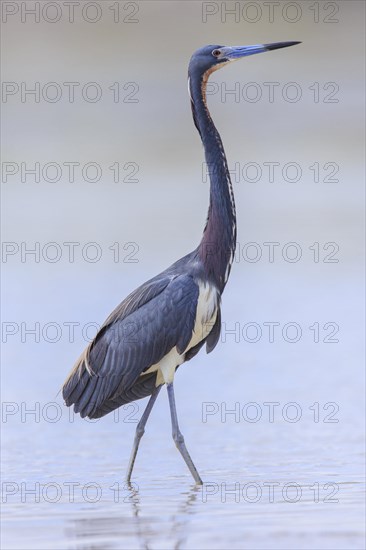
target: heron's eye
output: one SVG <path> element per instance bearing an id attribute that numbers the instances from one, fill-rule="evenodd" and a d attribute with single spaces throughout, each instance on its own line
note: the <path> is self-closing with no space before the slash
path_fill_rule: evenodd
<path id="1" fill-rule="evenodd" d="M 212 51 L 212 55 L 217 58 L 221 55 L 221 51 L 218 49 L 216 49 Z"/>

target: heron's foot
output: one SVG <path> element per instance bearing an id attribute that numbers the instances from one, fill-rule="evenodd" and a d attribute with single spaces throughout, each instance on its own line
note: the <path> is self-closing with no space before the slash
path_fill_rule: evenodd
<path id="1" fill-rule="evenodd" d="M 173 439 L 175 443 L 177 448 L 182 456 L 188 467 L 194 479 L 196 484 L 203 485 L 203 482 L 194 464 L 186 447 L 184 438 L 182 434 L 179 429 L 173 432 Z"/>

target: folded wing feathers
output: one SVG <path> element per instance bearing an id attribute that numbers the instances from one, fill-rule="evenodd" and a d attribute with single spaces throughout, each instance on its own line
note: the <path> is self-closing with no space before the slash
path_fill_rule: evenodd
<path id="1" fill-rule="evenodd" d="M 140 375 L 158 361 L 176 345 L 178 353 L 183 353 L 190 341 L 193 331 L 199 290 L 197 285 L 188 274 L 177 277 L 166 277 L 160 280 L 149 282 L 126 298 L 114 311 L 106 321 L 91 344 L 87 348 L 77 362 L 63 388 L 63 395 L 67 405 L 75 404 L 75 412 L 80 412 L 82 417 L 86 416 L 93 417 L 105 409 L 104 415 L 113 410 L 115 403 L 128 402 L 150 394 L 154 386 L 156 375 L 147 375 L 147 380 L 142 384 Z M 125 330 L 128 323 L 132 324 L 132 334 Z M 103 410 L 103 403 L 109 404 Z"/>

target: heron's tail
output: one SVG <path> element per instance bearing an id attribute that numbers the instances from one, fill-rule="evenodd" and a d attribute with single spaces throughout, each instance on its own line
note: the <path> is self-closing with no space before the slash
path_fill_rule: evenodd
<path id="1" fill-rule="evenodd" d="M 74 413 L 80 413 L 81 418 L 87 417 L 91 419 L 99 418 L 111 412 L 120 406 L 145 397 L 151 395 L 155 387 L 156 381 L 156 371 L 139 377 L 132 387 L 121 391 L 116 395 L 110 396 L 108 390 L 108 377 L 101 377 L 94 373 L 89 367 L 88 354 L 88 347 L 79 358 L 70 374 L 64 383 L 62 391 L 63 397 L 67 406 L 74 406 Z"/>
<path id="2" fill-rule="evenodd" d="M 74 405 L 74 411 L 84 417 L 90 412 L 93 406 L 93 391 L 97 381 L 97 377 L 93 375 L 88 366 L 88 347 L 78 359 L 68 377 L 63 385 L 62 392 L 65 403 L 68 406 Z"/>
<path id="3" fill-rule="evenodd" d="M 116 397 L 105 400 L 102 405 L 95 410 L 92 414 L 88 415 L 89 418 L 99 418 L 111 412 L 121 406 L 151 395 L 156 385 L 156 371 L 140 377 L 133 386 L 127 390 L 125 390 Z"/>

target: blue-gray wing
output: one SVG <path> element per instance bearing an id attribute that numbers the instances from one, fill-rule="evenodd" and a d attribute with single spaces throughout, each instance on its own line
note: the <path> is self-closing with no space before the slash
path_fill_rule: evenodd
<path id="1" fill-rule="evenodd" d="M 63 387 L 63 395 L 67 405 L 75 404 L 75 412 L 80 412 L 81 416 L 91 416 L 102 406 L 105 401 L 117 399 L 119 394 L 129 391 L 143 373 L 160 361 L 175 345 L 180 355 L 185 351 L 192 337 L 195 321 L 199 290 L 197 283 L 188 275 L 155 278 L 136 290 L 121 303 L 108 318 L 93 341 L 80 358 Z"/>

